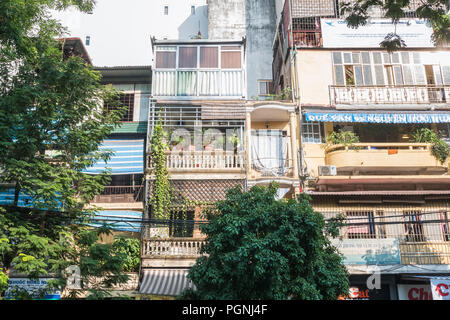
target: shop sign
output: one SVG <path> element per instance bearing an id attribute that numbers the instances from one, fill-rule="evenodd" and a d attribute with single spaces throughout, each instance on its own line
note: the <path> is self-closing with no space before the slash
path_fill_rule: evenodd
<path id="1" fill-rule="evenodd" d="M 398 292 L 398 296 L 399 300 L 433 300 L 432 290 L 430 285 L 421 285 L 399 284 L 398 286 L 397 284 Z"/>
<path id="2" fill-rule="evenodd" d="M 365 26 L 361 26 L 355 29 L 347 27 L 347 22 L 343 19 L 321 19 L 321 24 L 323 39 L 323 47 L 328 48 L 376 48 L 380 47 L 380 43 L 384 40 L 387 34 L 391 33 L 395 31 L 405 42 L 408 47 L 434 47 L 431 38 L 433 31 L 430 25 L 426 21 L 419 19 L 401 19 L 395 27 L 390 19 L 370 19 Z"/>
<path id="3" fill-rule="evenodd" d="M 52 280 L 56 280 L 53 278 L 40 278 L 36 280 L 32 280 L 28 278 L 10 278 L 8 281 L 8 286 L 5 295 L 5 300 L 14 299 L 15 292 L 17 293 L 18 291 L 25 292 L 32 296 L 40 296 L 43 292 L 44 294 L 43 300 L 59 300 L 61 297 L 61 291 L 45 292 L 49 281 Z"/>
<path id="4" fill-rule="evenodd" d="M 433 295 L 433 300 L 450 300 L 450 279 L 446 279 L 432 278 L 431 280 L 430 278 L 432 297 Z"/>
<path id="5" fill-rule="evenodd" d="M 348 265 L 384 265 L 401 264 L 400 250 L 398 240 L 393 238 L 391 239 L 345 239 L 341 240 L 333 239 L 332 243 L 344 256 L 344 263 Z"/>
<path id="6" fill-rule="evenodd" d="M 360 285 L 352 285 L 349 289 L 349 294 L 345 296 L 341 296 L 337 299 L 342 300 L 390 300 L 389 287 L 388 285 L 382 285 L 380 289 L 376 289 L 370 290 L 366 286 Z"/>

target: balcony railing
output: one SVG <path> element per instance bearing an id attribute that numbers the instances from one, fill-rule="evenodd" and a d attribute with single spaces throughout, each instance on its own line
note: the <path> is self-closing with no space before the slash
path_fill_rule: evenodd
<path id="1" fill-rule="evenodd" d="M 292 32 L 294 45 L 298 47 L 322 47 L 323 44 L 322 33 L 319 29 L 319 31 L 315 30 L 311 30 L 313 31 L 294 31 Z"/>
<path id="2" fill-rule="evenodd" d="M 333 165 L 337 167 L 418 167 L 442 167 L 442 165 L 431 153 L 431 145 L 424 143 L 356 143 L 351 145 L 334 145 L 325 149 L 325 161 L 327 165 Z"/>
<path id="3" fill-rule="evenodd" d="M 200 257 L 201 255 L 200 251 L 205 242 L 203 239 L 183 238 L 171 238 L 167 239 L 155 239 L 143 240 L 142 247 L 142 256 L 147 258 L 151 257 L 158 258 L 156 257 L 179 256 Z"/>
<path id="4" fill-rule="evenodd" d="M 95 203 L 127 203 L 142 202 L 144 193 L 144 187 L 140 185 L 141 186 L 109 186 L 105 187 L 102 193 L 96 196 L 92 202 Z"/>
<path id="5" fill-rule="evenodd" d="M 153 74 L 153 95 L 164 97 L 192 97 L 201 96 L 205 97 L 212 96 L 237 97 L 242 97 L 243 93 L 243 74 L 242 70 L 184 70 L 155 70 Z"/>
<path id="6" fill-rule="evenodd" d="M 407 104 L 450 103 L 450 86 L 419 86 L 402 86 L 398 85 L 392 86 L 334 86 L 330 86 L 330 94 L 331 104 L 335 105 L 338 104 Z"/>
<path id="7" fill-rule="evenodd" d="M 292 159 L 267 158 L 260 158 L 256 159 L 253 159 L 252 164 L 252 169 L 257 172 L 262 176 L 273 177 L 284 177 L 292 175 L 293 163 Z"/>
<path id="8" fill-rule="evenodd" d="M 229 170 L 238 171 L 244 169 L 244 153 L 235 153 L 232 151 L 196 151 L 194 152 L 171 152 L 166 154 L 166 167 L 170 170 L 187 170 L 191 171 L 216 170 Z"/>
<path id="9" fill-rule="evenodd" d="M 360 213 L 359 211 L 358 216 L 348 217 L 345 221 L 344 225 L 340 230 L 340 236 L 344 239 L 357 239 L 361 240 L 361 244 L 366 239 L 387 239 L 380 241 L 385 241 L 389 239 L 398 240 L 401 262 L 403 264 L 450 264 L 450 222 L 445 212 L 436 212 L 422 213 L 415 211 L 405 211 L 402 215 L 390 213 L 382 214 L 378 210 L 375 216 L 372 212 Z M 380 255 L 388 253 L 387 251 L 375 253 L 373 249 L 371 254 Z M 370 248 L 366 248 L 369 255 Z"/>

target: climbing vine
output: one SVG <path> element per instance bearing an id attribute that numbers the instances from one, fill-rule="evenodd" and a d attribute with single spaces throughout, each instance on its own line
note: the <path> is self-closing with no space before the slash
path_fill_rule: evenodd
<path id="1" fill-rule="evenodd" d="M 159 119 L 154 128 L 150 144 L 150 161 L 151 173 L 154 177 L 152 188 L 152 195 L 150 198 L 149 202 L 151 206 L 151 212 L 152 218 L 159 219 L 170 219 L 170 211 L 172 194 L 169 179 L 169 174 L 166 165 L 166 153 L 169 149 L 166 139 L 166 135 L 163 129 L 161 118 Z"/>

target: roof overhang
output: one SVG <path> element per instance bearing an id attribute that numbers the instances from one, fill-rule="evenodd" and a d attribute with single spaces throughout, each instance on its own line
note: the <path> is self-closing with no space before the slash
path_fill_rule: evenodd
<path id="1" fill-rule="evenodd" d="M 102 83 L 115 84 L 129 84 L 133 83 L 140 84 L 151 84 L 151 66 L 116 66 L 114 67 L 95 67 L 94 69 L 102 74 Z"/>

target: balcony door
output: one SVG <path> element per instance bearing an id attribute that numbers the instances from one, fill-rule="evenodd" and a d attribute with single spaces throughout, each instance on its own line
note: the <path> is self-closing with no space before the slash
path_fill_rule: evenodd
<path id="1" fill-rule="evenodd" d="M 284 130 L 252 130 L 252 165 L 254 169 L 260 172 L 264 175 L 271 176 L 281 176 L 286 174 L 288 170 L 288 150 L 289 138 Z"/>
<path id="2" fill-rule="evenodd" d="M 445 93 L 443 86 L 441 71 L 439 65 L 425 65 L 425 71 L 426 79 L 428 87 L 428 94 L 430 102 L 439 103 L 445 102 Z"/>

